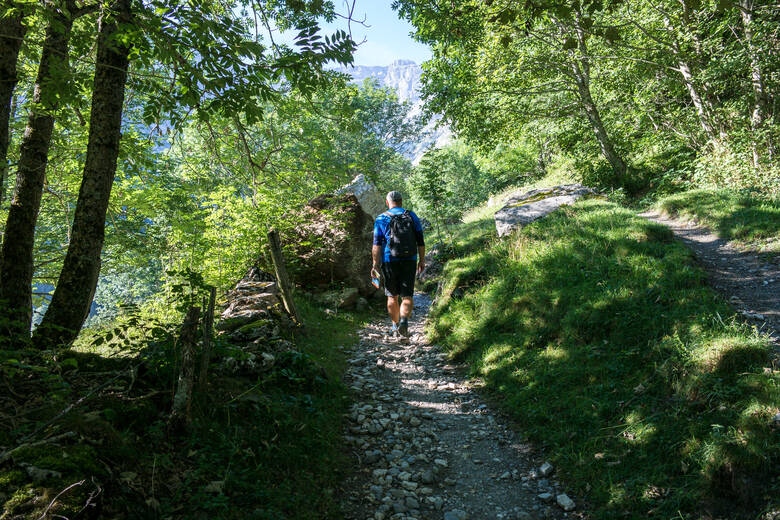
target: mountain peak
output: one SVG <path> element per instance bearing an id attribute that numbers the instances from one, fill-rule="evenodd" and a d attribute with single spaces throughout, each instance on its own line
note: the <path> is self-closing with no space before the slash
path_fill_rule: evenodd
<path id="1" fill-rule="evenodd" d="M 364 80 L 369 78 L 375 81 L 382 87 L 389 87 L 396 91 L 399 101 L 411 103 L 411 115 L 419 115 L 423 109 L 423 103 L 420 98 L 419 91 L 422 69 L 414 61 L 406 59 L 399 59 L 387 66 L 365 66 L 343 67 L 341 70 L 351 75 L 355 84 L 362 84 Z M 432 146 L 439 147 L 446 145 L 452 140 L 452 132 L 446 125 L 436 126 L 441 116 L 437 116 L 429 121 L 419 142 L 413 144 L 404 154 L 416 164 L 427 149 Z"/>

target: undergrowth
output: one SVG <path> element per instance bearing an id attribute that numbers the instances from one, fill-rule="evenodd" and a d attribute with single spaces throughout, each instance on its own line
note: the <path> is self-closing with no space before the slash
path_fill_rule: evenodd
<path id="1" fill-rule="evenodd" d="M 695 220 L 709 227 L 723 238 L 736 241 L 747 247 L 772 255 L 780 255 L 780 200 L 740 193 L 728 190 L 700 190 L 693 190 L 663 198 L 656 204 L 659 209 L 670 216 Z"/>
<path id="2" fill-rule="evenodd" d="M 591 501 L 594 518 L 700 518 L 712 514 L 735 518 L 753 518 L 769 504 L 778 505 L 780 490 L 777 468 L 780 463 L 780 433 L 770 425 L 780 406 L 780 372 L 769 367 L 769 343 L 753 329 L 737 320 L 727 304 L 706 285 L 705 275 L 667 228 L 649 222 L 612 203 L 593 200 L 566 207 L 502 240 L 496 239 L 490 220 L 474 219 L 463 226 L 444 271 L 429 333 L 456 358 L 465 360 L 537 445 L 543 447 L 568 484 Z"/>
<path id="3" fill-rule="evenodd" d="M 341 313 L 331 317 L 302 298 L 297 303 L 306 327 L 295 334 L 296 350 L 278 354 L 272 369 L 251 373 L 223 373 L 212 365 L 207 386 L 194 392 L 191 428 L 174 434 L 166 428 L 177 373 L 172 338 L 161 333 L 159 342 L 136 345 L 135 355 L 119 355 L 107 349 L 90 352 L 69 351 L 53 352 L 0 350 L 0 373 L 10 392 L 0 394 L 0 454 L 9 454 L 0 458 L 0 517 L 4 520 L 50 517 L 71 518 L 303 519 L 340 517 L 332 489 L 343 467 L 339 440 L 346 396 L 341 380 L 345 359 L 338 346 L 352 343 L 368 314 Z M 236 348 L 217 341 L 213 363 L 242 354 Z"/>

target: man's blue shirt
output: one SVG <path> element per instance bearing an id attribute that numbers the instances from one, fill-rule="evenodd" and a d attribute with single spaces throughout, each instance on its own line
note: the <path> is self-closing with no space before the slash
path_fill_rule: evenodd
<path id="1" fill-rule="evenodd" d="M 391 256 L 388 241 L 388 230 L 391 218 L 387 213 L 394 215 L 402 214 L 406 210 L 400 207 L 394 207 L 383 213 L 376 218 L 374 226 L 373 241 L 373 245 L 385 246 L 384 253 L 384 262 L 391 262 L 405 260 L 417 260 L 417 253 L 411 256 L 401 257 L 397 257 Z M 420 220 L 414 212 L 410 211 L 410 214 L 414 222 L 415 233 L 418 247 L 424 245 L 423 232 Z"/>

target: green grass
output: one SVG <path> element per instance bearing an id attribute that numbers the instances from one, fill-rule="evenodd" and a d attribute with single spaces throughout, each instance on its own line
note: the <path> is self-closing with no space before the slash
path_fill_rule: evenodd
<path id="1" fill-rule="evenodd" d="M 327 376 L 324 385 L 296 397 L 295 413 L 290 414 L 289 406 L 279 405 L 272 417 L 264 417 L 264 421 L 272 420 L 281 425 L 286 439 L 280 443 L 281 448 L 267 452 L 266 468 L 258 474 L 259 481 L 252 485 L 265 488 L 270 510 L 274 510 L 280 519 L 341 518 L 334 491 L 341 479 L 347 462 L 341 443 L 343 415 L 347 408 L 348 395 L 341 381 L 346 364 L 346 357 L 338 347 L 354 344 L 357 340 L 357 332 L 375 313 L 374 309 L 361 313 L 340 313 L 334 316 L 327 316 L 322 309 L 299 297 L 296 302 L 306 328 L 296 339 L 297 346 L 321 367 L 321 373 Z M 268 396 L 272 402 L 285 403 L 290 399 L 290 393 L 281 387 Z"/>
<path id="2" fill-rule="evenodd" d="M 166 433 L 166 421 L 171 408 L 171 392 L 177 371 L 169 347 L 141 351 L 149 360 L 135 378 L 126 367 L 136 362 L 135 356 L 104 356 L 116 353 L 108 349 L 60 354 L 49 360 L 36 353 L 0 351 L 0 375 L 24 399 L 14 411 L 14 422 L 0 421 L 0 447 L 15 446 L 20 438 L 111 376 L 122 376 L 46 428 L 49 436 L 73 431 L 73 435 L 58 443 L 19 450 L 10 462 L 0 465 L 0 517 L 5 518 L 38 518 L 59 491 L 85 478 L 86 483 L 62 495 L 51 512 L 71 518 L 82 508 L 96 482 L 103 489 L 102 514 L 105 518 L 278 519 L 341 518 L 334 491 L 346 463 L 341 448 L 342 418 L 348 404 L 341 378 L 347 361 L 340 347 L 356 343 L 358 331 L 374 311 L 329 316 L 303 296 L 296 301 L 306 327 L 294 334 L 297 352 L 277 354 L 273 370 L 228 375 L 212 370 L 207 391 L 193 394 L 192 427 L 179 435 Z M 59 473 L 34 483 L 24 471 L 25 464 Z M 242 355 L 242 351 L 219 341 L 215 348 L 215 360 Z"/>
<path id="3" fill-rule="evenodd" d="M 674 195 L 661 199 L 657 204 L 657 208 L 670 216 L 696 220 L 710 228 L 722 238 L 736 241 L 750 248 L 775 255 L 780 253 L 780 200 L 756 197 L 725 190 L 711 190 L 697 189 Z"/>
<path id="4" fill-rule="evenodd" d="M 567 484 L 590 500 L 594 518 L 701 518 L 709 511 L 732 518 L 753 518 L 780 490 L 776 468 L 780 461 L 780 435 L 768 425 L 780 405 L 780 376 L 767 370 L 769 342 L 750 328 L 737 322 L 728 306 L 706 285 L 704 273 L 695 265 L 689 252 L 673 239 L 671 232 L 611 203 L 592 200 L 563 209 L 500 241 L 487 222 L 472 221 L 462 230 L 460 248 L 446 266 L 429 333 L 455 357 L 469 362 L 473 375 L 484 378 L 488 388 L 534 442 L 544 448 Z"/>

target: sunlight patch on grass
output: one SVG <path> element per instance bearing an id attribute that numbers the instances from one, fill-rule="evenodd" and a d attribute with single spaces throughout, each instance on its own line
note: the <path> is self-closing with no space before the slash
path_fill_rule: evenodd
<path id="1" fill-rule="evenodd" d="M 540 357 L 546 359 L 550 361 L 560 362 L 568 360 L 570 356 L 567 351 L 561 348 L 555 347 L 553 346 L 549 346 L 540 353 Z"/>
<path id="2" fill-rule="evenodd" d="M 513 349 L 512 345 L 503 344 L 494 346 L 491 348 L 490 352 L 485 355 L 484 360 L 487 369 L 491 369 L 496 368 L 507 361 L 506 359 Z"/>

